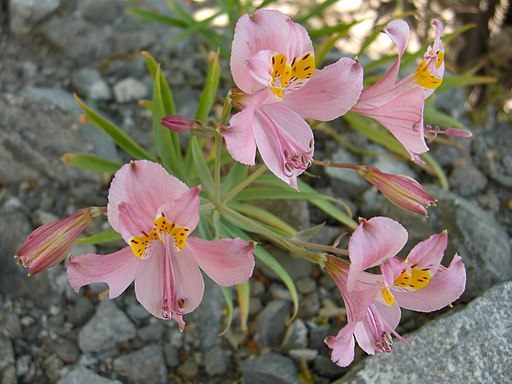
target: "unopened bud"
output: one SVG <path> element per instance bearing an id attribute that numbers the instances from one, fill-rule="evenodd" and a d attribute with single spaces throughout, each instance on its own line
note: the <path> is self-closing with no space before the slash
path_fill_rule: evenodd
<path id="1" fill-rule="evenodd" d="M 180 115 L 170 115 L 172 116 L 167 116 L 161 119 L 161 125 L 175 132 L 181 133 L 189 130 L 193 127 L 194 121 Z"/>
<path id="2" fill-rule="evenodd" d="M 80 234 L 92 221 L 96 217 L 102 212 L 102 208 L 94 207 L 88 207 L 80 210 L 68 217 L 54 222 L 43 225 L 31 233 L 19 249 L 15 256 L 21 264 L 29 269 L 29 275 L 33 275 L 54 266 L 62 261 L 68 256 L 70 249 L 74 242 Z"/>
<path id="3" fill-rule="evenodd" d="M 381 193 L 392 203 L 396 206 L 400 208 L 427 216 L 427 208 L 435 203 L 435 198 L 426 192 L 424 188 L 417 181 L 410 177 L 402 175 L 387 174 L 375 168 L 366 166 L 361 166 L 357 172 L 369 182 L 378 188 Z"/>
<path id="4" fill-rule="evenodd" d="M 454 137 L 467 138 L 472 137 L 472 133 L 470 131 L 461 129 L 453 128 L 449 128 L 445 130 L 445 133 L 449 136 Z"/>

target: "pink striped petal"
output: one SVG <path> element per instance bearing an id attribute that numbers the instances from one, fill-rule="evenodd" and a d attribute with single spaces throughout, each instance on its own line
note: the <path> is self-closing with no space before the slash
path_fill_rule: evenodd
<path id="1" fill-rule="evenodd" d="M 312 52 L 312 43 L 303 27 L 292 22 L 289 17 L 278 11 L 268 10 L 259 10 L 250 15 L 244 14 L 237 22 L 232 48 L 230 65 L 234 81 L 238 88 L 247 93 L 252 93 L 261 87 L 260 83 L 251 76 L 247 76 L 248 72 L 248 68 L 247 64 L 254 55 L 263 50 L 267 50 L 283 54 L 288 58 L 298 57 L 303 53 L 310 51 Z"/>
<path id="2" fill-rule="evenodd" d="M 348 279 L 348 289 L 352 290 L 361 273 L 368 268 L 379 265 L 386 260 L 396 255 L 403 247 L 407 241 L 408 235 L 404 227 L 399 223 L 387 217 L 375 217 L 369 220 L 362 220 L 352 235 L 349 242 L 349 256 L 351 261 Z"/>
<path id="3" fill-rule="evenodd" d="M 187 191 L 188 187 L 184 183 L 172 176 L 159 164 L 145 160 L 137 160 L 125 165 L 117 171 L 109 189 L 108 218 L 111 225 L 115 231 L 122 233 L 119 221 L 119 205 L 122 203 L 129 203 L 132 209 L 141 220 L 150 221 L 154 220 L 158 208 L 166 202 L 175 199 Z"/>
<path id="4" fill-rule="evenodd" d="M 409 265 L 413 266 L 413 265 L 420 269 L 428 268 L 433 274 L 440 265 L 442 259 L 448 243 L 448 235 L 446 231 L 440 232 L 442 233 L 432 235 L 427 239 L 418 243 L 410 252 L 405 261 Z"/>
<path id="5" fill-rule="evenodd" d="M 189 237 L 187 241 L 187 246 L 181 253 L 194 260 L 207 275 L 219 285 L 224 286 L 229 286 L 243 283 L 251 277 L 254 268 L 255 262 L 253 255 L 254 243 L 241 240 L 242 239 L 224 239 L 208 241 L 194 237 Z"/>
<path id="6" fill-rule="evenodd" d="M 159 208 L 157 212 L 158 215 L 164 214 L 164 216 L 168 218 L 170 222 L 175 224 L 180 227 L 184 227 L 190 229 L 190 233 L 195 229 L 199 221 L 199 194 L 201 189 L 200 185 L 190 189 L 178 198 L 168 202 Z"/>
<path id="7" fill-rule="evenodd" d="M 435 275 L 430 280 L 429 284 L 424 288 L 414 291 L 405 292 L 393 290 L 393 294 L 397 303 L 402 307 L 408 309 L 421 312 L 431 312 L 443 308 L 452 303 L 460 297 L 465 290 L 466 275 L 465 268 L 460 255 L 455 255 L 452 260 L 448 268 L 440 266 Z"/>
<path id="8" fill-rule="evenodd" d="M 356 327 L 356 323 L 349 323 L 340 330 L 336 336 L 328 336 L 324 341 L 327 346 L 332 349 L 331 356 L 331 360 L 336 364 L 341 367 L 345 367 L 349 365 L 354 359 L 354 350 L 355 346 L 354 333 Z"/>
<path id="9" fill-rule="evenodd" d="M 359 62 L 347 58 L 343 58 L 338 61 L 320 70 L 316 70 L 312 78 L 304 87 L 297 91 L 286 95 L 283 101 L 284 104 L 291 108 L 302 117 L 308 118 L 312 118 L 323 121 L 333 120 L 346 113 L 357 101 L 361 93 L 363 86 L 363 69 Z"/>
<path id="10" fill-rule="evenodd" d="M 140 260 L 135 277 L 135 291 L 136 297 L 143 307 L 154 316 L 163 319 L 163 297 L 164 289 L 163 276 L 164 248 L 161 242 L 155 242 L 155 245 L 152 247 L 150 256 Z"/>
<path id="11" fill-rule="evenodd" d="M 119 296 L 130 284 L 134 280 L 137 268 L 142 261 L 135 256 L 128 246 L 116 252 L 108 255 L 86 254 L 76 257 L 71 257 L 67 265 L 67 273 L 70 284 L 77 293 L 82 286 L 96 282 L 103 282 L 109 285 L 109 298 L 113 299 Z"/>
<path id="12" fill-rule="evenodd" d="M 232 116 L 228 127 L 222 128 L 222 134 L 226 142 L 227 149 L 231 156 L 238 162 L 248 165 L 255 165 L 256 148 L 256 144 L 254 136 L 254 106 L 249 105 L 248 107 Z"/>

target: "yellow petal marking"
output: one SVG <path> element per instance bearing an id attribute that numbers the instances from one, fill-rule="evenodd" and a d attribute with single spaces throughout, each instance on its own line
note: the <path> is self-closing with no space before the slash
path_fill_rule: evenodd
<path id="1" fill-rule="evenodd" d="M 307 53 L 301 57 L 292 64 L 292 77 L 299 79 L 307 79 L 311 78 L 314 72 L 315 68 L 315 59 L 313 55 L 309 53 Z"/>
<path id="2" fill-rule="evenodd" d="M 442 83 L 442 79 L 438 78 L 431 74 L 431 71 L 427 67 L 427 61 L 423 60 L 414 73 L 414 77 L 417 84 L 424 88 L 429 89 L 434 89 L 438 87 Z M 436 65 L 437 67 L 437 60 Z"/>
<path id="3" fill-rule="evenodd" d="M 407 290 L 418 290 L 423 288 L 428 285 L 431 277 L 430 270 L 425 270 L 417 268 L 412 268 L 412 274 L 410 274 L 405 270 L 401 273 L 399 277 L 394 281 L 394 285 L 398 287 L 404 288 Z"/>
<path id="4" fill-rule="evenodd" d="M 135 236 L 130 239 L 130 246 L 134 255 L 140 258 L 144 258 L 146 255 L 146 251 L 148 246 L 152 241 L 156 240 L 160 240 L 158 232 L 154 229 L 148 234 L 143 232 L 143 234 L 139 236 Z"/>
<path id="5" fill-rule="evenodd" d="M 272 92 L 278 97 L 283 98 L 284 94 L 283 89 L 287 87 L 290 83 L 295 83 L 295 87 L 301 86 L 306 82 L 302 82 L 299 80 L 306 80 L 312 77 L 315 67 L 315 59 L 313 55 L 309 53 L 307 53 L 297 60 L 295 58 L 290 65 L 287 62 L 287 58 L 282 54 L 277 54 L 272 57 L 272 77 L 270 83 Z"/>
<path id="6" fill-rule="evenodd" d="M 394 296 L 392 294 L 388 288 L 384 288 L 381 292 L 383 298 L 388 306 L 392 306 L 394 304 L 395 300 Z"/>
<path id="7" fill-rule="evenodd" d="M 439 51 L 437 54 L 437 59 L 435 64 L 436 66 L 436 68 L 440 68 L 440 67 L 444 61 L 444 52 Z"/>

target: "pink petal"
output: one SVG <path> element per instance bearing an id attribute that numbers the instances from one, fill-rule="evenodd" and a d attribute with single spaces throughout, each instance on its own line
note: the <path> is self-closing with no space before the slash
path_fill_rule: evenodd
<path id="1" fill-rule="evenodd" d="M 348 282 L 348 289 L 352 290 L 356 281 L 361 273 L 368 268 L 379 265 L 384 261 L 396 255 L 403 247 L 407 241 L 408 236 L 407 232 L 403 226 L 397 222 L 387 217 L 375 217 L 369 220 L 363 220 L 356 229 L 352 235 L 349 242 L 349 256 L 351 261 Z"/>
<path id="2" fill-rule="evenodd" d="M 460 256 L 455 255 L 448 268 L 440 266 L 437 272 L 431 279 L 427 286 L 416 291 L 411 291 L 405 292 L 393 290 L 393 294 L 397 303 L 402 307 L 408 309 L 421 312 L 431 312 L 442 308 L 449 305 L 460 297 L 465 290 L 466 274 L 464 265 Z"/>
<path id="3" fill-rule="evenodd" d="M 130 243 L 131 236 L 139 236 L 144 232 L 149 233 L 154 227 L 154 218 L 156 218 L 156 210 L 153 219 L 145 215 L 140 215 L 140 211 L 138 209 L 138 205 L 123 202 L 118 205 L 117 210 L 119 215 L 118 218 L 118 231 L 122 236 L 126 243 Z"/>
<path id="4" fill-rule="evenodd" d="M 446 231 L 440 232 L 442 233 L 432 235 L 427 239 L 418 243 L 410 252 L 406 259 L 406 263 L 412 266 L 418 266 L 416 267 L 422 269 L 429 268 L 434 274 L 441 262 L 448 243 L 448 235 Z"/>
<path id="5" fill-rule="evenodd" d="M 262 158 L 269 169 L 279 178 L 297 189 L 297 176 L 301 174 L 308 165 L 306 165 L 301 169 L 295 169 L 291 172 L 287 172 L 285 168 L 285 163 L 292 157 L 304 158 L 309 163 L 313 154 L 313 150 L 312 146 L 314 142 L 312 130 L 306 122 L 295 112 L 281 103 L 275 103 L 262 106 L 256 115 L 255 126 L 255 137 L 258 148 Z"/>
<path id="6" fill-rule="evenodd" d="M 392 20 L 382 31 L 389 36 L 396 46 L 398 51 L 398 57 L 390 68 L 380 80 L 362 92 L 361 97 L 358 104 L 365 104 L 365 102 L 375 98 L 377 98 L 387 93 L 394 85 L 398 76 L 401 58 L 405 50 L 409 37 L 409 28 L 406 22 L 402 20 Z"/>
<path id="7" fill-rule="evenodd" d="M 109 288 L 109 298 L 113 299 L 121 294 L 130 284 L 134 279 L 137 268 L 141 260 L 134 255 L 128 246 L 116 252 L 108 255 L 86 254 L 76 257 L 71 257 L 67 265 L 67 273 L 70 284 L 76 292 L 83 286 L 95 282 L 103 282 L 108 284 Z"/>
<path id="8" fill-rule="evenodd" d="M 403 260 L 396 257 L 392 257 L 384 261 L 380 266 L 381 272 L 384 279 L 385 285 L 387 287 L 393 286 L 395 280 L 402 272 L 407 267 L 407 263 L 406 265 Z"/>
<path id="9" fill-rule="evenodd" d="M 190 189 L 178 198 L 175 200 L 170 201 L 166 203 L 157 210 L 159 215 L 163 213 L 168 218 L 170 222 L 180 227 L 186 227 L 192 232 L 196 227 L 199 221 L 199 194 L 201 189 L 199 185 Z"/>
<path id="10" fill-rule="evenodd" d="M 108 218 L 111 225 L 115 231 L 122 233 L 119 222 L 119 204 L 124 203 L 129 203 L 133 210 L 141 219 L 150 220 L 155 220 L 157 209 L 167 201 L 175 199 L 188 190 L 188 188 L 183 182 L 172 176 L 159 164 L 145 160 L 137 160 L 125 165 L 117 171 L 109 189 Z"/>
<path id="11" fill-rule="evenodd" d="M 222 286 L 228 286 L 240 284 L 249 279 L 252 275 L 255 263 L 253 255 L 254 243 L 245 241 L 238 239 L 203 240 L 195 237 L 189 237 L 187 241 L 187 246 L 183 249 L 181 253 L 194 260 L 207 275 L 218 284 Z"/>
<path id="12" fill-rule="evenodd" d="M 352 111 L 372 118 L 376 120 L 392 133 L 411 155 L 423 153 L 428 151 L 423 132 L 423 120 L 424 92 L 422 88 L 416 87 L 398 95 L 385 104 L 375 107 L 368 107 L 362 108 L 357 105 Z"/>
<path id="13" fill-rule="evenodd" d="M 324 341 L 327 346 L 332 349 L 331 358 L 332 362 L 336 364 L 341 367 L 345 367 L 349 365 L 354 359 L 354 351 L 355 345 L 354 334 L 356 323 L 349 323 L 342 328 L 335 337 L 331 336 L 327 337 Z"/>
<path id="14" fill-rule="evenodd" d="M 363 86 L 363 69 L 359 62 L 347 58 L 343 58 L 338 61 L 320 70 L 316 70 L 312 78 L 304 87 L 297 91 L 286 95 L 283 101 L 284 104 L 291 108 L 302 117 L 308 118 L 312 118 L 323 121 L 332 120 L 346 113 L 357 101 L 361 93 Z"/>
<path id="15" fill-rule="evenodd" d="M 254 113 L 254 106 L 250 106 L 232 116 L 228 127 L 222 129 L 222 134 L 226 142 L 227 149 L 230 154 L 235 160 L 247 165 L 255 165 L 256 148 L 256 144 L 254 136 L 254 122 L 255 118 Z"/>
<path id="16" fill-rule="evenodd" d="M 257 82 L 261 85 L 261 89 L 269 87 L 272 77 L 271 73 L 272 71 L 272 58 L 275 54 L 275 52 L 268 50 L 261 50 L 251 56 L 247 63 L 248 72 L 253 78 Z"/>
<path id="17" fill-rule="evenodd" d="M 297 57 L 306 52 L 313 51 L 312 44 L 304 28 L 292 22 L 289 17 L 278 11 L 268 10 L 259 10 L 250 15 L 244 14 L 237 22 L 232 48 L 230 65 L 233 78 L 237 87 L 247 93 L 252 93 L 261 87 L 260 83 L 251 76 L 247 76 L 248 70 L 247 64 L 252 56 L 262 50 L 267 50 L 283 54 L 291 61 L 292 58 Z"/>

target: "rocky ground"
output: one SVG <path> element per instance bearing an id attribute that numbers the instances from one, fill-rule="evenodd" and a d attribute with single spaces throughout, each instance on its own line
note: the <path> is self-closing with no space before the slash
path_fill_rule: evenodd
<path id="1" fill-rule="evenodd" d="M 78 124 L 80 112 L 71 95 L 76 91 L 143 144 L 152 145 L 150 116 L 136 101 L 151 95 L 151 80 L 139 51 L 148 50 L 162 62 L 174 92 L 179 112 L 192 117 L 206 70 L 205 58 L 193 37 L 171 46 L 167 43 L 179 32 L 153 24 L 143 24 L 123 12 L 127 5 L 124 1 L 0 0 L 0 383 L 92 383 L 233 383 L 296 383 L 308 374 L 314 383 L 430 382 L 478 383 L 507 382 L 512 374 L 512 325 L 510 316 L 512 297 L 512 133 L 510 125 L 493 121 L 473 127 L 475 137 L 456 146 L 432 145 L 432 153 L 449 176 L 451 192 L 435 187 L 434 181 L 414 167 L 382 157 L 360 159 L 319 136 L 317 158 L 370 163 L 384 171 L 408 174 L 421 180 L 440 199 L 427 220 L 396 210 L 361 179 L 348 172 L 328 171 L 320 184 L 323 191 L 347 200 L 358 216 L 388 215 L 399 220 L 410 230 L 411 244 L 445 228 L 450 234 L 450 255 L 457 250 L 466 264 L 468 276 L 467 290 L 461 300 L 443 313 L 419 316 L 405 311 L 399 331 L 413 340 L 411 349 L 398 344 L 392 354 L 365 359 L 346 370 L 331 364 L 323 338 L 338 331 L 344 315 L 335 285 L 314 266 L 275 251 L 296 282 L 301 298 L 298 318 L 288 327 L 284 326 L 292 308 L 289 293 L 273 273 L 259 265 L 251 282 L 250 330 L 244 334 L 236 321 L 223 338 L 217 335 L 224 327 L 223 294 L 209 281 L 201 307 L 187 318 L 187 331 L 180 333 L 175 323 L 154 319 L 136 301 L 131 289 L 114 301 L 98 299 L 105 286 L 93 285 L 77 294 L 70 288 L 63 265 L 29 279 L 12 258 L 22 241 L 37 226 L 61 218 L 84 206 L 106 204 L 107 179 L 64 166 L 59 158 L 66 152 L 90 152 L 114 160 L 126 160 L 110 139 L 91 126 Z M 465 93 L 458 89 L 435 99 L 439 106 L 456 118 L 464 119 Z M 302 203 L 285 208 L 295 221 L 305 226 L 323 221 L 326 217 Z M 340 233 L 334 222 L 329 220 L 322 239 L 330 242 Z M 76 246 L 73 253 L 110 251 L 104 247 Z M 165 1 L 143 1 L 150 8 L 166 11 Z M 105 223 L 98 223 L 92 231 L 100 230 Z"/>

